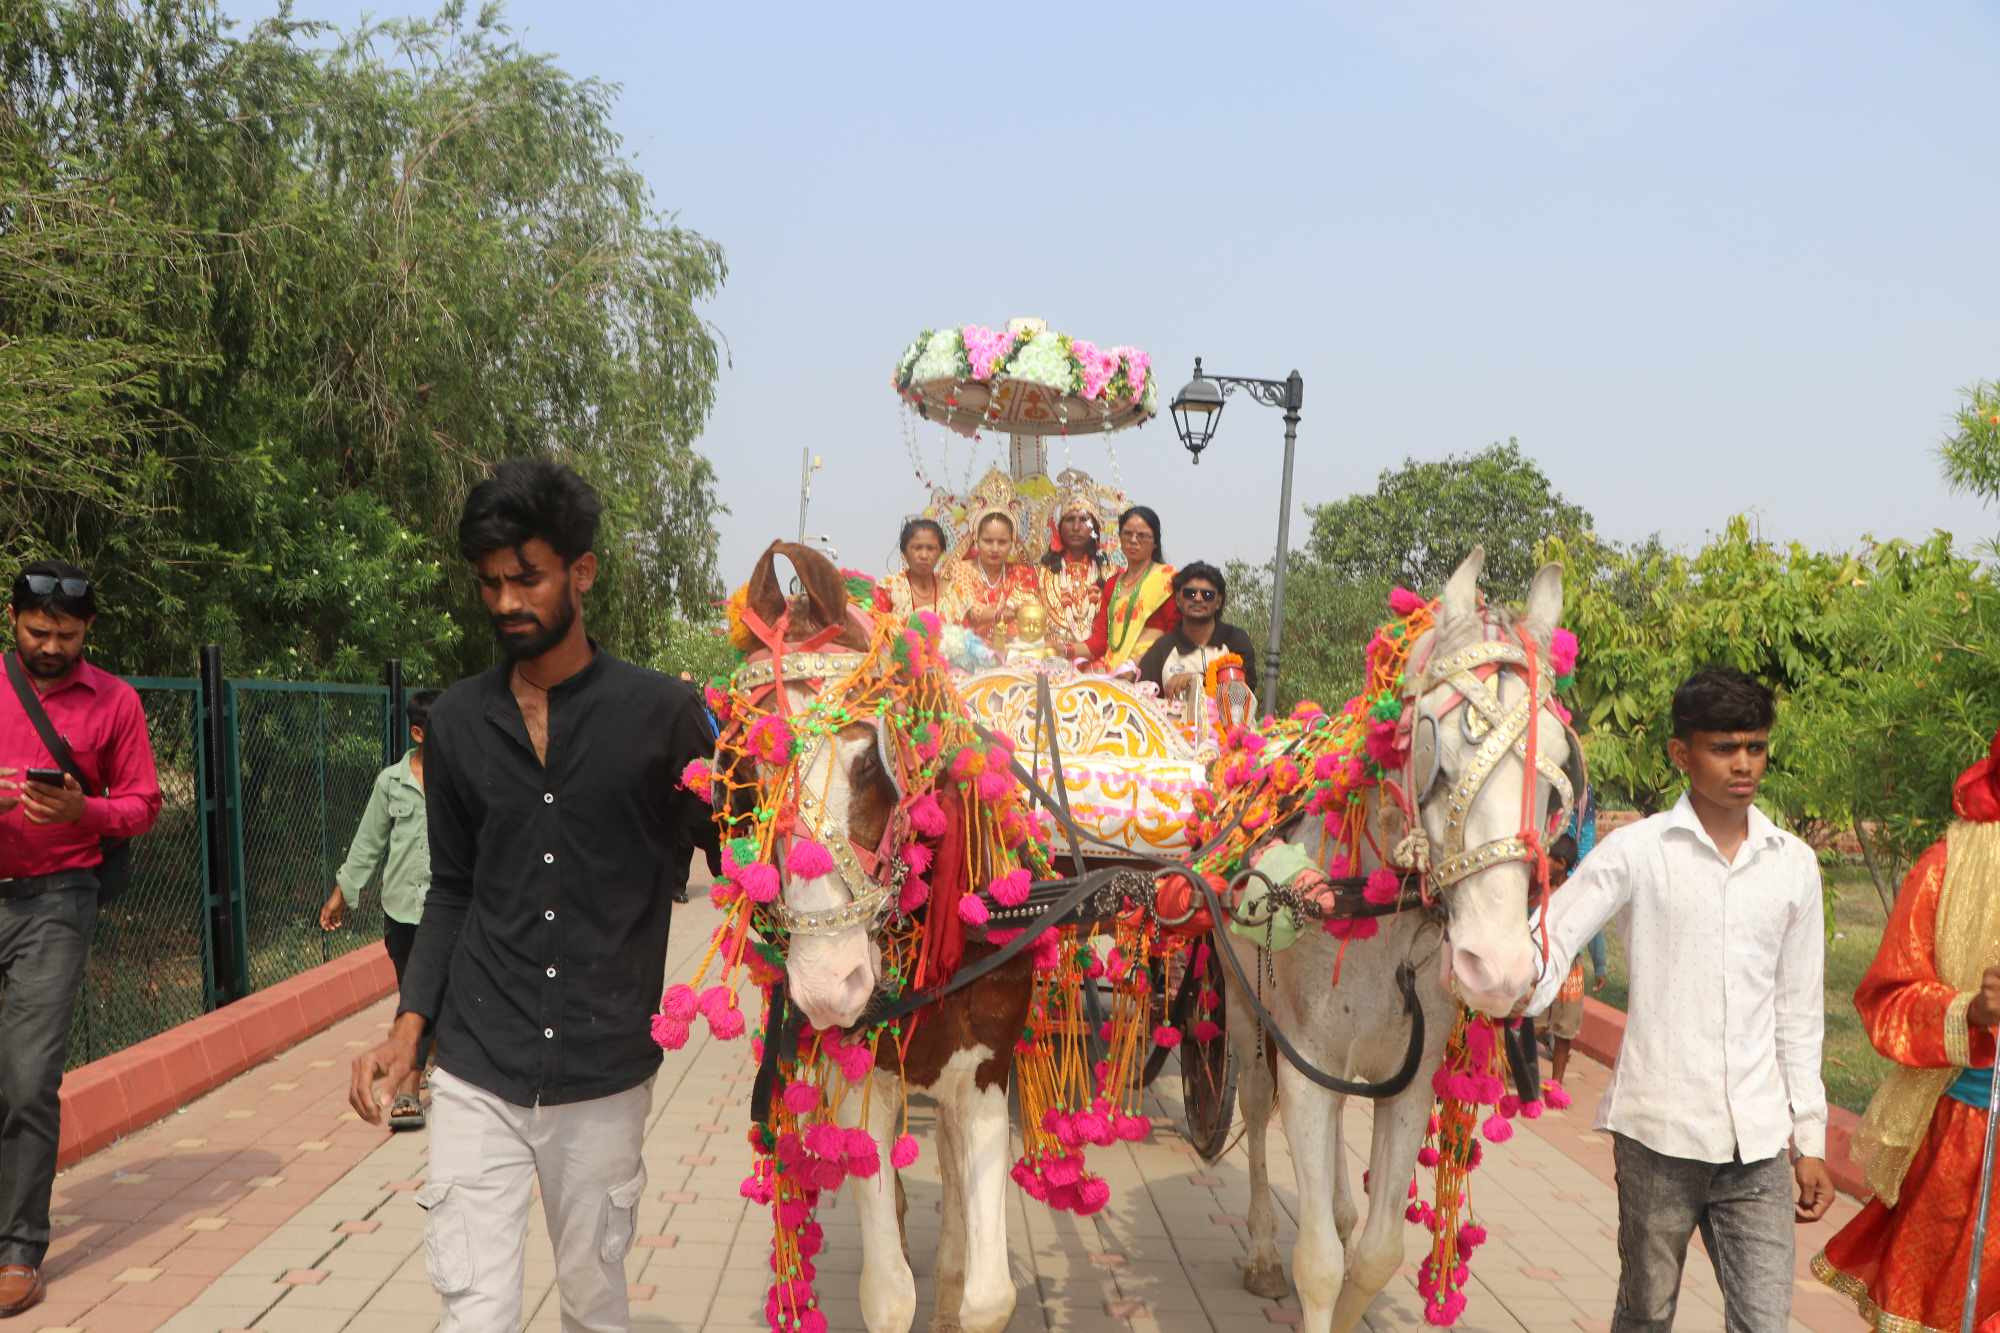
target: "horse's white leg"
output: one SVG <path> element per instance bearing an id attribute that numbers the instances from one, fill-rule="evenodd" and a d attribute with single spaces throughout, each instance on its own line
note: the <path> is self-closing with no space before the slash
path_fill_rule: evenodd
<path id="1" fill-rule="evenodd" d="M 1293 1253 L 1293 1277 L 1301 1300 L 1303 1333 L 1328 1333 L 1334 1303 L 1342 1288 L 1343 1248 L 1334 1225 L 1333 1155 L 1337 1149 L 1333 1121 L 1333 1097 L 1293 1069 L 1288 1061 L 1281 1061 L 1278 1072 L 1279 1109 L 1293 1156 L 1298 1190 L 1299 1232 Z"/>
<path id="2" fill-rule="evenodd" d="M 1017 1301 L 1010 1271 L 1006 1225 L 1006 1189 L 1010 1156 L 1010 1132 L 1007 1090 L 1004 1085 L 978 1090 L 971 1070 L 946 1075 L 952 1085 L 946 1113 L 957 1117 L 965 1236 L 964 1284 L 957 1317 L 963 1333 L 998 1333 L 1008 1324 Z"/>
<path id="3" fill-rule="evenodd" d="M 1422 1142 L 1433 1099 L 1429 1078 L 1417 1080 L 1410 1089 L 1376 1108 L 1370 1156 L 1372 1190 L 1366 1223 L 1356 1245 L 1349 1254 L 1345 1285 L 1341 1288 L 1331 1327 L 1334 1333 L 1349 1333 L 1360 1326 L 1368 1306 L 1396 1273 L 1404 1257 L 1404 1185 Z"/>
<path id="4" fill-rule="evenodd" d="M 1244 1266 L 1243 1283 L 1247 1291 L 1265 1299 L 1279 1300 L 1291 1291 L 1275 1244 L 1276 1222 L 1268 1168 L 1268 1131 L 1275 1098 L 1275 1085 L 1262 1054 L 1253 1048 L 1239 1060 L 1238 1100 L 1245 1127 L 1250 1186 L 1250 1197 L 1247 1218 L 1251 1250 Z"/>
<path id="5" fill-rule="evenodd" d="M 881 1151 L 882 1169 L 872 1178 L 850 1178 L 845 1187 L 860 1224 L 863 1259 L 860 1287 L 862 1314 L 869 1333 L 907 1333 L 914 1321 L 916 1300 L 914 1276 L 905 1256 L 898 1212 L 898 1175 L 888 1164 L 888 1149 L 894 1140 L 899 1089 L 890 1075 L 874 1074 L 865 1127 Z M 861 1088 L 851 1089 L 838 1119 L 850 1128 L 860 1121 Z"/>
<path id="6" fill-rule="evenodd" d="M 1359 1217 L 1359 1209 L 1350 1187 L 1348 1169 L 1344 1151 L 1344 1112 L 1346 1097 L 1334 1096 L 1332 1104 L 1333 1146 L 1332 1162 L 1335 1190 L 1335 1227 L 1344 1251 L 1351 1248 L 1352 1239 Z M 1375 1179 L 1371 1173 L 1371 1185 Z"/>
<path id="7" fill-rule="evenodd" d="M 938 1106 L 935 1148 L 941 1183 L 941 1210 L 937 1226 L 938 1241 L 934 1266 L 934 1308 L 930 1328 L 933 1333 L 958 1333 L 957 1313 L 963 1296 L 966 1258 L 966 1231 L 965 1214 L 967 1194 L 961 1129 L 947 1085 L 941 1084 L 931 1089 Z"/>

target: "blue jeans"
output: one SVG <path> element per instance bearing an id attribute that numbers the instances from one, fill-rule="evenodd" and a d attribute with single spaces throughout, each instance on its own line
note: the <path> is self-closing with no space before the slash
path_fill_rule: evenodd
<path id="1" fill-rule="evenodd" d="M 1727 1333 L 1768 1333 L 1789 1327 L 1794 1275 L 1795 1192 L 1786 1154 L 1758 1162 L 1713 1164 L 1663 1155 L 1628 1137 L 1614 1134 L 1614 1154 L 1619 1206 L 1620 1279 L 1611 1333 L 1668 1333 L 1673 1325 L 1687 1248 L 1693 1231 L 1700 1230 L 1722 1291 Z"/>
<path id="2" fill-rule="evenodd" d="M 94 876 L 79 887 L 51 890 L 29 898 L 0 900 L 0 1265 L 41 1266 L 50 1241 L 50 1204 L 58 1154 L 60 1111 L 59 1096 L 72 1020 L 98 910 Z"/>

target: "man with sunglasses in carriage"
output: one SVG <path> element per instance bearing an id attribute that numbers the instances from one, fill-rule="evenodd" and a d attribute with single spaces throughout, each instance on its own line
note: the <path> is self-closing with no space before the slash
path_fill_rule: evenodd
<path id="1" fill-rule="evenodd" d="M 1670 757 L 1687 776 L 1688 790 L 1672 808 L 1607 836 L 1549 906 L 1546 968 L 1524 1011 L 1540 1015 L 1558 997 L 1576 956 L 1606 923 L 1621 918 L 1632 978 L 1624 1042 L 1595 1124 L 1613 1136 L 1619 1204 L 1620 1274 L 1613 1333 L 1664 1333 L 1673 1326 L 1688 1243 L 1698 1228 L 1714 1264 L 1730 1333 L 1756 1333 L 1788 1326 L 1794 1281 L 1795 1224 L 1824 1216 L 1834 1196 L 1824 1159 L 1827 1113 L 1822 1079 L 1824 930 L 1817 855 L 1803 841 L 1777 828 L 1753 803 L 1765 769 L 1776 704 L 1769 688 L 1739 671 L 1709 667 L 1690 676 L 1673 695 Z"/>
<path id="2" fill-rule="evenodd" d="M 30 564 L 15 579 L 9 604 L 16 648 L 6 656 L 7 685 L 0 688 L 0 1318 L 18 1315 L 42 1301 L 46 1289 L 40 1270 L 50 1242 L 50 1204 L 59 1143 L 59 1094 L 72 1018 L 100 905 L 124 888 L 128 840 L 150 830 L 162 804 L 142 703 L 133 687 L 85 660 L 86 642 L 97 611 L 96 589 L 83 570 L 62 561 Z"/>

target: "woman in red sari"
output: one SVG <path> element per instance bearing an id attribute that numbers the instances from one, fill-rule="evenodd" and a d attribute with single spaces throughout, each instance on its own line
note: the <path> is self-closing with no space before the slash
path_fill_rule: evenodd
<path id="1" fill-rule="evenodd" d="M 1896 902 L 1877 955 L 1854 998 L 1874 1047 L 1899 1066 L 1876 1092 L 1855 1142 L 1855 1154 L 1877 1196 L 1813 1260 L 1814 1275 L 1853 1300 L 1869 1326 L 1887 1333 L 1957 1333 L 1969 1269 L 2000 1006 L 2000 754 L 1998 735 L 1987 757 L 1960 776 L 1953 801 L 1958 820 L 1914 865 Z M 2000 1323 L 2000 1207 L 1991 1212 L 1977 1315 Z"/>
<path id="2" fill-rule="evenodd" d="M 1171 587 L 1175 568 L 1162 562 L 1159 516 L 1148 506 L 1132 506 L 1119 517 L 1117 532 L 1126 563 L 1124 571 L 1104 583 L 1087 645 L 1094 669 L 1115 673 L 1129 663 L 1134 667 L 1156 639 L 1179 624 L 1179 614 Z"/>

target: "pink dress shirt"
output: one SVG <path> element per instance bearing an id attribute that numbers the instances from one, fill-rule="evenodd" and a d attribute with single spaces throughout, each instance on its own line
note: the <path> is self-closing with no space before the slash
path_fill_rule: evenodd
<path id="1" fill-rule="evenodd" d="M 88 782 L 82 817 L 74 824 L 35 824 L 28 821 L 22 805 L 0 815 L 0 879 L 28 878 L 95 866 L 103 860 L 98 842 L 102 837 L 130 838 L 150 830 L 161 808 L 161 794 L 144 714 L 137 692 L 124 681 L 94 666 L 86 659 L 62 682 L 39 698 L 56 732 L 65 740 Z M 20 782 L 27 767 L 57 767 L 9 682 L 0 674 L 0 767 L 17 770 L 8 780 Z"/>

